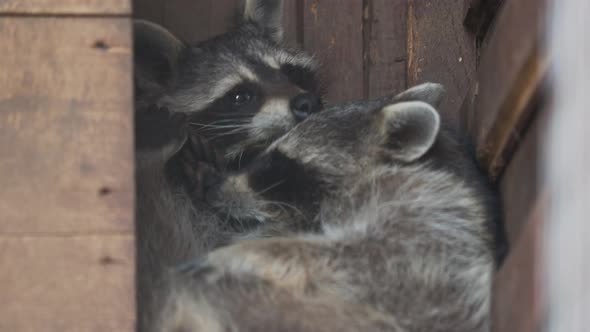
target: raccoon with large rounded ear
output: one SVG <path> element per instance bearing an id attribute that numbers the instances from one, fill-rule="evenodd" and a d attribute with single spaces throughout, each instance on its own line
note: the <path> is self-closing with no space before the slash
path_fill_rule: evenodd
<path id="1" fill-rule="evenodd" d="M 436 110 L 430 105 L 424 102 L 418 101 L 410 101 L 406 102 L 396 103 L 385 107 L 381 110 L 382 114 L 381 133 L 383 141 L 382 146 L 388 150 L 394 159 L 404 162 L 412 162 L 420 158 L 428 152 L 435 142 L 440 128 L 440 117 Z"/>
<path id="2" fill-rule="evenodd" d="M 271 39 L 278 43 L 282 42 L 283 34 L 282 20 L 283 10 L 283 0 L 246 0 L 244 14 L 244 20 L 255 23 L 259 28 L 263 29 L 266 34 L 271 37 Z"/>
<path id="3" fill-rule="evenodd" d="M 134 53 L 135 75 L 136 86 L 140 93 L 146 91 L 161 90 L 170 84 L 174 76 L 179 56 L 186 45 L 166 29 L 156 24 L 142 20 L 134 20 Z"/>

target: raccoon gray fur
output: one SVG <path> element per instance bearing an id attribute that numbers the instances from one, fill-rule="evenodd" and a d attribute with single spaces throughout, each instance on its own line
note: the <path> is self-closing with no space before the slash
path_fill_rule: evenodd
<path id="1" fill-rule="evenodd" d="M 201 175 L 208 166 L 197 168 L 190 178 L 186 176 L 187 155 L 190 162 L 199 161 L 221 167 L 237 167 L 246 164 L 247 159 L 266 148 L 272 140 L 289 130 L 297 123 L 320 108 L 319 86 L 315 78 L 315 64 L 307 54 L 281 45 L 282 1 L 247 0 L 243 23 L 228 33 L 195 45 L 186 45 L 163 28 L 149 22 L 139 21 L 135 23 L 135 109 L 137 208 L 137 299 L 139 314 L 138 327 L 140 331 L 151 330 L 153 314 L 160 309 L 161 299 L 168 291 L 167 269 L 224 243 L 241 229 L 242 225 L 229 224 L 227 219 L 219 218 L 215 211 L 193 196 L 209 180 Z"/>
<path id="2" fill-rule="evenodd" d="M 476 175 L 476 168 L 461 151 L 461 146 L 441 126 L 439 115 L 434 108 L 442 96 L 442 88 L 435 84 L 425 84 L 409 90 L 392 99 L 337 106 L 310 117 L 272 144 L 250 169 L 229 179 L 216 190 L 238 192 L 249 197 L 241 202 L 270 199 L 278 199 L 311 216 L 320 229 L 319 233 L 305 232 L 296 235 L 244 240 L 212 252 L 205 257 L 184 267 L 159 323 L 161 331 L 257 331 L 261 330 L 304 331 L 484 331 L 490 331 L 490 293 L 494 266 L 493 235 L 488 226 L 493 218 L 488 206 L 490 193 Z M 273 205 L 253 204 L 262 216 L 272 215 L 282 208 Z M 210 199 L 223 198 L 223 194 L 216 193 Z"/>

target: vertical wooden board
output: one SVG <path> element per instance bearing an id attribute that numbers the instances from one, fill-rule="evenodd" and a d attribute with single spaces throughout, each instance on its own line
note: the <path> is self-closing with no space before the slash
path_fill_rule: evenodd
<path id="1" fill-rule="evenodd" d="M 97 15 L 106 14 L 113 15 L 111 14 L 124 15 L 131 14 L 131 0 L 0 0 L 0 13 L 17 14 L 92 14 Z"/>
<path id="2" fill-rule="evenodd" d="M 492 306 L 493 332 L 532 332 L 539 331 L 539 326 L 545 306 L 545 300 L 541 291 L 540 280 L 542 244 L 543 224 L 547 206 L 547 196 L 541 195 L 527 217 L 528 219 L 521 238 L 517 244 L 512 247 L 510 254 L 497 274 L 494 281 L 494 295 L 492 299 Z"/>
<path id="3" fill-rule="evenodd" d="M 501 180 L 500 185 L 502 196 L 504 215 L 504 220 L 509 241 L 510 244 L 515 244 L 521 235 L 522 231 L 525 227 L 527 220 L 527 216 L 532 208 L 540 193 L 538 189 L 544 187 L 543 178 L 541 175 L 541 149 L 546 131 L 547 119 L 548 112 L 541 112 L 538 117 L 533 123 L 520 143 L 517 151 L 516 151 Z"/>
<path id="4" fill-rule="evenodd" d="M 161 0 L 133 0 L 133 14 L 134 18 L 147 20 L 161 25 L 163 24 L 164 12 L 164 8 L 165 2 Z"/>
<path id="5" fill-rule="evenodd" d="M 304 48 L 314 54 L 323 65 L 322 73 L 328 87 L 326 102 L 331 103 L 362 98 L 364 94 L 363 88 L 364 84 L 363 67 L 363 2 L 359 0 L 342 1 L 336 0 L 304 0 L 303 27 Z"/>
<path id="6" fill-rule="evenodd" d="M 302 35 L 301 18 L 303 7 L 302 9 L 303 4 L 302 0 L 284 0 L 283 26 L 284 28 L 284 40 L 286 44 L 295 47 L 302 47 Z"/>
<path id="7" fill-rule="evenodd" d="M 408 0 L 408 87 L 427 81 L 431 81 L 443 84 L 447 90 L 447 95 L 440 108 L 441 113 L 450 123 L 459 127 L 462 116 L 458 114 L 469 87 L 473 84 L 476 65 L 476 45 L 474 36 L 465 30 L 462 23 L 464 10 L 465 0 Z"/>
<path id="8" fill-rule="evenodd" d="M 205 40 L 211 37 L 225 32 L 235 25 L 236 20 L 239 16 L 241 7 L 239 0 L 202 0 L 198 1 L 190 0 L 168 0 L 164 2 L 163 25 L 169 29 L 177 36 L 186 42 L 193 43 Z"/>
<path id="9" fill-rule="evenodd" d="M 406 75 L 407 51 L 406 47 L 407 37 L 407 30 L 406 23 L 407 13 L 406 0 L 372 0 L 369 6 L 368 20 L 366 27 L 370 31 L 368 45 L 368 68 L 365 68 L 368 79 L 368 97 L 372 98 L 387 95 L 401 91 L 406 88 Z"/>
<path id="10" fill-rule="evenodd" d="M 133 198 L 134 192 L 133 169 L 132 89 L 130 23 L 127 18 L 68 18 L 0 17 L 0 49 L 9 50 L 0 59 L 0 156 L 0 233 L 117 232 L 133 230 Z"/>
<path id="11" fill-rule="evenodd" d="M 488 35 L 488 43 L 482 48 L 478 75 L 479 89 L 473 110 L 472 120 L 470 131 L 477 140 L 478 158 L 488 170 L 492 178 L 502 172 L 510 153 L 513 144 L 512 133 L 521 130 L 522 124 L 526 122 L 530 112 L 527 106 L 541 88 L 549 66 L 549 57 L 541 46 L 542 24 L 546 6 L 546 0 L 520 0 L 518 1 L 506 1 L 499 13 L 494 26 Z"/>
<path id="12" fill-rule="evenodd" d="M 133 236 L 130 234 L 111 236 L 49 237 L 5 237 L 0 235 L 0 286 L 0 297 L 2 301 L 2 308 L 0 312 L 0 331 L 38 332 L 121 331 L 133 332 L 135 323 L 134 274 Z"/>

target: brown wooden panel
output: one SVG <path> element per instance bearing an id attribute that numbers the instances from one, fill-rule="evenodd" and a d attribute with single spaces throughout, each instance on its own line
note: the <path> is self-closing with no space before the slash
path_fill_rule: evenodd
<path id="1" fill-rule="evenodd" d="M 164 8 L 165 2 L 161 0 L 133 0 L 133 14 L 134 18 L 143 19 L 162 25 L 164 18 Z"/>
<path id="2" fill-rule="evenodd" d="M 369 7 L 370 11 L 368 21 L 365 26 L 369 31 L 368 50 L 368 68 L 365 68 L 368 79 L 368 96 L 372 98 L 389 94 L 401 91 L 406 88 L 406 74 L 407 52 L 406 48 L 407 34 L 406 22 L 407 14 L 406 0 L 372 0 Z"/>
<path id="3" fill-rule="evenodd" d="M 0 237 L 0 286 L 0 298 L 2 298 L 2 310 L 0 310 L 0 331 L 44 331 L 48 332 L 85 331 L 133 331 L 135 318 L 133 283 L 134 279 L 133 235 L 115 236 L 47 237 Z"/>
<path id="4" fill-rule="evenodd" d="M 0 13 L 36 14 L 131 14 L 131 0 L 0 0 Z"/>
<path id="5" fill-rule="evenodd" d="M 546 73 L 548 61 L 546 55 L 539 49 L 539 38 L 542 31 L 541 21 L 545 6 L 545 1 L 533 0 L 521 0 L 517 1 L 506 1 L 488 38 L 488 42 L 482 53 L 479 71 L 479 92 L 473 110 L 471 130 L 478 143 L 478 156 L 493 178 L 499 175 L 509 159 L 509 151 L 514 143 L 513 134 L 521 129 L 529 115 L 529 104 L 537 92 Z"/>
<path id="6" fill-rule="evenodd" d="M 2 158 L 0 165 L 0 233 L 36 233 L 118 231 L 129 231 L 133 229 L 133 170 L 132 89 L 130 23 L 127 18 L 66 18 L 0 17 L 0 49 L 9 50 L 0 59 L 0 154 Z"/>
<path id="7" fill-rule="evenodd" d="M 509 243 L 516 243 L 526 225 L 527 217 L 533 207 L 534 202 L 538 199 L 539 189 L 544 187 L 544 178 L 541 173 L 541 149 L 544 142 L 547 125 L 547 120 L 548 112 L 541 112 L 519 144 L 519 146 L 505 172 L 502 177 L 500 184 L 504 209 L 504 219 L 508 236 Z"/>
<path id="8" fill-rule="evenodd" d="M 305 49 L 316 55 L 320 62 L 324 65 L 323 74 L 328 86 L 326 99 L 328 103 L 362 98 L 364 94 L 363 87 L 364 83 L 363 70 L 363 2 L 359 0 L 351 1 L 329 0 L 304 0 L 303 26 L 304 32 L 304 45 Z"/>
<path id="9" fill-rule="evenodd" d="M 547 205 L 547 197 L 542 195 L 528 217 L 528 221 L 520 240 L 512 249 L 510 254 L 495 278 L 494 289 L 494 295 L 492 303 L 493 331 L 502 332 L 537 332 L 545 301 L 540 292 L 540 269 L 542 237 L 543 218 L 545 214 Z"/>
<path id="10" fill-rule="evenodd" d="M 461 117 L 458 113 L 469 88 L 473 83 L 476 63 L 476 48 L 475 37 L 466 30 L 462 24 L 465 0 L 408 0 L 408 86 L 412 86 L 425 81 L 431 81 L 443 84 L 447 90 L 447 95 L 440 108 L 441 114 L 451 122 L 458 125 Z"/>
<path id="11" fill-rule="evenodd" d="M 300 26 L 302 22 L 301 17 L 303 9 L 303 4 L 302 0 L 284 0 L 284 13 L 283 17 L 284 37 L 285 42 L 289 45 L 302 47 L 303 30 Z"/>

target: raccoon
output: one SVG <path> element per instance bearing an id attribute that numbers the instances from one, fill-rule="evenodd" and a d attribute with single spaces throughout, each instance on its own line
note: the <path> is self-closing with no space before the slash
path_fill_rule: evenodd
<path id="1" fill-rule="evenodd" d="M 336 106 L 310 117 L 272 144 L 249 169 L 230 178 L 212 191 L 236 190 L 246 196 L 241 203 L 278 198 L 305 212 L 305 218 L 312 216 L 320 231 L 237 241 L 181 268 L 179 280 L 159 323 L 164 331 L 234 330 L 239 331 L 273 330 L 298 331 L 310 330 L 419 331 L 490 331 L 490 295 L 494 261 L 493 234 L 490 230 L 492 193 L 478 174 L 477 168 L 463 152 L 462 147 L 442 125 L 436 109 L 444 90 L 437 84 L 423 84 L 390 99 Z M 262 215 L 272 215 L 276 209 L 274 205 L 253 204 Z M 218 199 L 224 196 L 217 192 L 210 199 Z"/>
<path id="2" fill-rule="evenodd" d="M 176 136 L 196 135 L 215 148 L 224 164 L 238 167 L 263 150 L 274 140 L 311 114 L 322 110 L 322 89 L 317 78 L 317 66 L 312 57 L 300 50 L 287 47 L 282 44 L 282 28 L 281 24 L 283 1 L 267 0 L 247 0 L 245 4 L 243 23 L 227 33 L 193 45 L 183 43 L 162 27 L 146 21 L 135 21 L 136 111 L 138 145 L 148 147 L 160 146 L 168 143 Z M 153 112 L 163 113 L 154 121 Z M 166 115 L 179 119 L 165 121 Z"/>
<path id="3" fill-rule="evenodd" d="M 319 111 L 322 105 L 320 96 L 321 88 L 316 79 L 316 65 L 311 57 L 298 50 L 282 46 L 282 1 L 246 0 L 243 23 L 230 32 L 195 45 L 186 45 L 160 26 L 144 21 L 135 22 L 135 105 L 137 228 L 138 293 L 139 331 L 151 330 L 153 313 L 160 309 L 161 299 L 167 292 L 168 268 L 224 244 L 235 232 L 240 232 L 243 226 L 230 223 L 194 196 L 209 180 L 204 171 L 211 167 L 237 169 L 269 145 L 271 141 L 290 129 L 306 117 Z M 184 168 L 189 163 L 197 163 L 202 166 L 190 174 Z"/>

